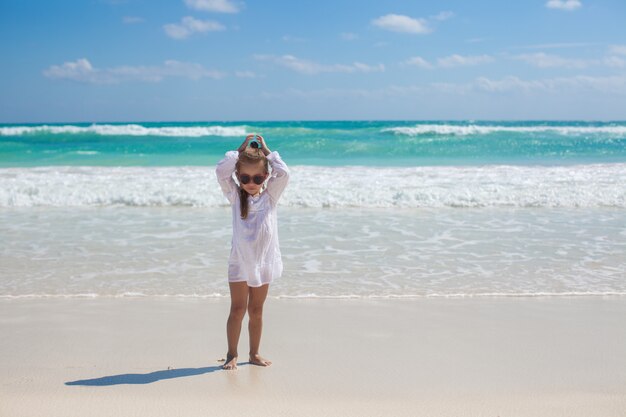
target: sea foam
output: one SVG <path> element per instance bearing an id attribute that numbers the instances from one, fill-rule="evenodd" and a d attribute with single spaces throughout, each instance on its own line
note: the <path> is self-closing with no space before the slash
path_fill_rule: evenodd
<path id="1" fill-rule="evenodd" d="M 587 135 L 604 134 L 622 136 L 626 135 L 626 126 L 549 126 L 517 126 L 495 125 L 477 125 L 473 124 L 463 125 L 441 124 L 420 124 L 415 126 L 408 126 L 384 128 L 380 130 L 383 132 L 391 132 L 402 135 L 415 136 L 427 134 L 444 135 L 454 135 L 461 136 L 490 134 L 499 132 L 516 133 L 551 133 L 568 136 Z"/>
<path id="2" fill-rule="evenodd" d="M 89 126 L 59 125 L 23 126 L 10 126 L 0 127 L 0 136 L 16 136 L 45 133 L 54 134 L 93 134 L 105 136 L 159 136 L 182 137 L 221 136 L 229 137 L 246 135 L 246 126 L 195 126 L 147 127 L 137 124 L 126 124 L 122 125 L 104 124 L 93 124 Z"/>
<path id="3" fill-rule="evenodd" d="M 281 200 L 281 205 L 292 207 L 338 208 L 349 207 L 383 208 L 474 207 L 607 207 L 626 208 L 626 163 L 561 166 L 513 166 L 507 165 L 418 167 L 410 168 L 336 167 L 292 166 L 290 182 Z M 217 183 L 213 167 L 184 166 L 180 167 L 50 167 L 0 169 L 0 207 L 53 206 L 57 207 L 90 206 L 169 206 L 214 207 L 226 206 L 227 202 Z"/>

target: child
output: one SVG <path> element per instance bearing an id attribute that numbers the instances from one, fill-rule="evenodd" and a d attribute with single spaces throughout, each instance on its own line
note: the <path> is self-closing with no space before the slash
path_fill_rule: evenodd
<path id="1" fill-rule="evenodd" d="M 289 170 L 276 151 L 271 152 L 261 136 L 256 136 L 257 140 L 250 142 L 256 135 L 248 135 L 237 151 L 229 151 L 216 167 L 217 178 L 223 192 L 231 204 L 233 231 L 228 269 L 228 275 L 231 298 L 231 306 L 227 324 L 228 353 L 223 369 L 237 369 L 237 349 L 243 318 L 247 309 L 249 317 L 248 327 L 250 342 L 250 363 L 262 366 L 270 366 L 271 362 L 261 357 L 259 351 L 262 327 L 262 311 L 271 281 L 281 276 L 283 267 L 277 232 L 277 223 L 276 210 L 278 201 L 288 182 Z M 236 174 L 239 186 L 233 178 L 232 173 Z M 273 169 L 270 176 L 269 165 Z"/>

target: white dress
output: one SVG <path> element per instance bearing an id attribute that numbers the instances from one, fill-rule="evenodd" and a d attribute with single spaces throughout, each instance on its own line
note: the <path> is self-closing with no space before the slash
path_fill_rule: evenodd
<path id="1" fill-rule="evenodd" d="M 246 219 L 241 219 L 239 187 L 233 177 L 239 154 L 237 151 L 228 151 L 216 167 L 216 176 L 223 192 L 231 204 L 232 214 L 233 234 L 231 244 L 231 251 L 228 264 L 228 276 L 229 282 L 247 281 L 249 287 L 258 287 L 271 282 L 282 275 L 283 267 L 278 237 L 277 218 L 277 203 L 288 182 L 289 176 L 289 170 L 276 151 L 270 152 L 267 158 L 271 168 L 270 176 L 267 181 L 267 188 L 256 197 L 248 196 L 248 215 Z"/>

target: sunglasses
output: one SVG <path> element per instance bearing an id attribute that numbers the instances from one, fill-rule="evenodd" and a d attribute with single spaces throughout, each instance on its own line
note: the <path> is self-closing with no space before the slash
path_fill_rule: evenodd
<path id="1" fill-rule="evenodd" d="M 265 181 L 265 176 L 263 175 L 254 175 L 252 178 L 250 175 L 246 174 L 242 174 L 238 176 L 239 180 L 243 185 L 247 184 L 252 180 L 255 184 L 260 185 Z"/>

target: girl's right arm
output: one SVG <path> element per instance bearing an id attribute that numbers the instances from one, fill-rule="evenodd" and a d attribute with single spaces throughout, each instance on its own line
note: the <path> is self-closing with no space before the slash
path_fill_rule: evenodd
<path id="1" fill-rule="evenodd" d="M 235 171 L 239 155 L 239 151 L 228 151 L 223 159 L 219 161 L 216 167 L 216 176 L 223 193 L 227 198 L 231 204 L 234 203 L 237 190 L 237 185 L 232 175 Z"/>

